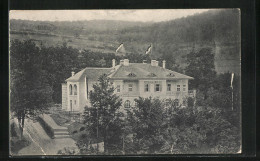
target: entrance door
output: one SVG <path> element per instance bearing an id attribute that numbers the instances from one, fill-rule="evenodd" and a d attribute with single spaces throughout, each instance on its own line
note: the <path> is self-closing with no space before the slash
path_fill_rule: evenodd
<path id="1" fill-rule="evenodd" d="M 70 100 L 70 109 L 72 112 L 72 100 Z"/>

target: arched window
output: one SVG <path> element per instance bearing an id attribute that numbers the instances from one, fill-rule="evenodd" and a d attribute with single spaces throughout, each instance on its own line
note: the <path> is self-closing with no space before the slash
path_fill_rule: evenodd
<path id="1" fill-rule="evenodd" d="M 130 108 L 130 101 L 128 100 L 126 100 L 124 104 L 125 108 Z"/>
<path id="2" fill-rule="evenodd" d="M 74 85 L 74 95 L 77 95 L 77 85 Z"/>
<path id="3" fill-rule="evenodd" d="M 73 92 L 72 91 L 72 85 L 69 85 L 69 92 L 71 96 Z"/>

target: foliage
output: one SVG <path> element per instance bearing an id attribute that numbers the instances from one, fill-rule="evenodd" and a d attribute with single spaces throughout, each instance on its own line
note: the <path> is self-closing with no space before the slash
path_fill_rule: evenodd
<path id="1" fill-rule="evenodd" d="M 127 118 L 128 124 L 132 127 L 133 139 L 133 143 L 134 149 L 133 147 L 135 153 L 143 153 L 147 154 L 152 153 L 159 150 L 161 146 L 162 142 L 161 137 L 161 127 L 163 123 L 163 110 L 161 102 L 159 99 L 156 99 L 152 100 L 152 98 L 144 98 L 138 97 L 140 98 L 135 100 L 137 103 L 136 107 L 132 107 L 132 108 L 128 113 Z"/>
<path id="2" fill-rule="evenodd" d="M 66 147 L 62 149 L 57 152 L 58 155 L 77 155 L 81 152 L 77 149 L 79 148 L 73 147 Z"/>
<path id="3" fill-rule="evenodd" d="M 186 74 L 193 77 L 195 79 L 189 81 L 189 87 L 192 89 L 196 89 L 201 91 L 205 94 L 207 88 L 212 86 L 213 82 L 214 78 L 215 80 L 216 75 L 214 63 L 214 54 L 213 54 L 211 49 L 209 48 L 202 48 L 201 50 L 197 51 L 193 51 L 187 55 L 187 63 L 188 65 L 186 69 Z"/>
<path id="4" fill-rule="evenodd" d="M 71 46 L 80 50 L 83 49 L 89 50 L 96 53 L 114 53 L 120 43 L 124 43 L 127 51 L 131 53 L 136 53 L 143 54 L 149 45 L 153 43 L 153 57 L 158 58 L 167 55 L 171 56 L 171 59 L 166 59 L 167 63 L 171 63 L 172 59 L 176 59 L 176 63 L 165 65 L 170 69 L 175 69 L 170 66 L 174 65 L 179 66 L 183 70 L 186 64 L 185 57 L 191 50 L 192 45 L 197 50 L 203 47 L 208 47 L 214 50 L 219 50 L 216 53 L 216 62 L 221 68 L 216 68 L 217 72 L 226 72 L 231 69 L 238 71 L 235 66 L 239 66 L 240 54 L 240 14 L 238 9 L 218 9 L 199 14 L 164 22 L 153 23 L 149 22 L 143 23 L 138 22 L 116 21 L 99 20 L 97 21 L 77 21 L 71 22 L 67 21 L 61 22 L 37 21 L 17 20 L 10 20 L 11 39 L 17 38 L 22 39 L 26 39 L 31 38 L 41 42 L 47 46 L 52 46 L 58 44 L 62 41 L 61 36 L 74 42 L 68 42 L 68 46 Z M 39 29 L 39 26 L 46 26 L 45 30 Z M 74 37 L 76 33 L 80 33 L 80 37 Z M 238 61 L 235 61 L 230 59 L 234 59 Z"/>
<path id="5" fill-rule="evenodd" d="M 16 41 L 11 41 L 10 54 L 10 88 L 11 110 L 17 118 L 20 126 L 21 138 L 23 134 L 24 120 L 26 118 L 31 118 L 36 117 L 38 113 L 42 113 L 47 108 L 49 103 L 52 102 L 51 96 L 52 94 L 52 89 L 48 82 L 46 78 L 48 74 L 43 68 L 42 56 L 38 47 L 31 41 L 26 41 L 22 42 L 14 40 Z"/>
<path id="6" fill-rule="evenodd" d="M 100 140 L 100 139 L 104 141 L 104 152 L 108 154 L 109 148 L 112 144 L 117 144 L 118 141 L 120 141 L 120 135 L 122 127 L 122 121 L 119 116 L 120 116 L 120 112 L 118 111 L 122 103 L 118 96 L 114 94 L 114 88 L 106 75 L 102 75 L 99 79 L 99 83 L 93 85 L 94 90 L 90 92 L 90 100 L 92 107 L 88 108 L 86 108 L 84 114 L 85 122 L 87 125 L 86 129 L 87 128 L 90 133 L 90 136 L 98 141 Z"/>
<path id="7" fill-rule="evenodd" d="M 47 121 L 43 121 L 45 120 L 41 117 L 39 117 L 38 120 L 41 125 L 46 132 L 47 134 L 50 138 L 54 138 L 54 130 L 50 125 L 45 122 Z"/>
<path id="8" fill-rule="evenodd" d="M 126 153 L 143 154 L 176 154 L 199 153 L 222 153 L 236 153 L 239 149 L 241 135 L 239 129 L 229 122 L 223 114 L 224 113 L 223 109 L 204 106 L 200 108 L 196 107 L 189 107 L 183 108 L 177 107 L 173 100 L 168 100 L 166 102 L 149 98 L 139 98 L 137 106 L 128 111 L 128 124 L 132 127 L 130 133 L 133 133 L 133 140 L 127 141 Z M 202 146 L 207 148 L 202 150 Z"/>
<path id="9" fill-rule="evenodd" d="M 188 97 L 187 100 L 187 106 L 191 108 L 192 107 L 194 107 L 194 100 L 195 102 L 194 98 Z"/>

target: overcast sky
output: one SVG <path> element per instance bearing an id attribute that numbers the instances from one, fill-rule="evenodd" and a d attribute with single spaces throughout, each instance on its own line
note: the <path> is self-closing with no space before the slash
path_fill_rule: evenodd
<path id="1" fill-rule="evenodd" d="M 141 21 L 145 22 L 150 21 L 158 22 L 161 21 L 165 21 L 174 19 L 184 17 L 198 13 L 208 11 L 208 9 L 159 9 L 155 10 L 150 9 L 148 10 L 11 10 L 9 15 L 10 19 L 36 20 L 41 21 L 65 21 L 88 20 L 114 20 L 137 21 Z"/>

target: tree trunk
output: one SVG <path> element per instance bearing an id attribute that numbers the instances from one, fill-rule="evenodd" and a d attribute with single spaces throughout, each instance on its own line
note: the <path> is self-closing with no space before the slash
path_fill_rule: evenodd
<path id="1" fill-rule="evenodd" d="M 106 127 L 104 131 L 104 154 L 108 154 L 108 150 L 107 145 L 108 145 L 107 140 L 107 131 L 108 127 Z"/>
<path id="2" fill-rule="evenodd" d="M 22 140 L 23 136 L 24 121 L 25 117 L 25 113 L 23 112 L 19 112 L 18 115 L 18 125 L 19 123 L 18 127 L 19 125 L 20 135 L 20 140 Z"/>

